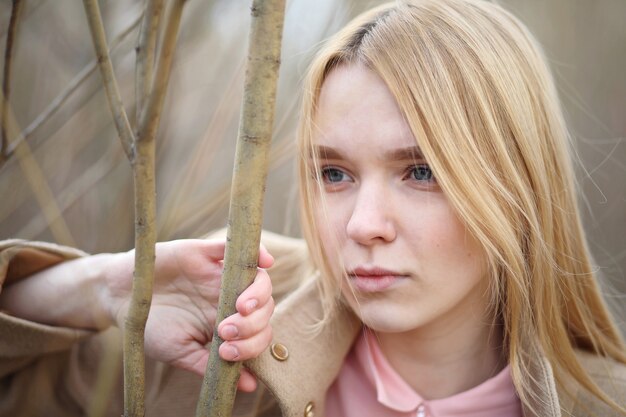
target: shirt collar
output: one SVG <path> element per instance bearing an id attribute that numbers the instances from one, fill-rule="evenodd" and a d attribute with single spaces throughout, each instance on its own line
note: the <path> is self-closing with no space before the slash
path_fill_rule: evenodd
<path id="1" fill-rule="evenodd" d="M 401 412 L 410 412 L 416 409 L 423 401 L 421 397 L 401 378 L 388 362 L 381 350 L 378 342 L 373 332 L 365 327 L 363 336 L 358 338 L 356 346 L 356 354 L 358 362 L 362 370 L 364 370 L 370 382 L 376 386 L 377 397 L 378 401 L 383 405 L 393 410 Z"/>
<path id="2" fill-rule="evenodd" d="M 366 329 L 363 336 L 357 339 L 356 352 L 358 362 L 372 384 L 376 387 L 377 399 L 383 405 L 393 410 L 406 413 L 415 411 L 422 404 L 429 410 L 429 414 L 435 416 L 448 415 L 452 416 L 500 410 L 519 402 L 510 373 L 510 369 L 508 365 L 496 375 L 477 386 L 466 391 L 445 398 L 433 400 L 425 400 L 394 370 L 385 357 L 373 332 Z"/>

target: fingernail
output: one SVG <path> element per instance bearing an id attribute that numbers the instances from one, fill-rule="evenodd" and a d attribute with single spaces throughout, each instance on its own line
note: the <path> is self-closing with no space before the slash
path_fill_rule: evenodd
<path id="1" fill-rule="evenodd" d="M 230 325 L 226 325 L 222 328 L 221 335 L 224 339 L 232 339 L 237 337 L 238 335 L 238 329 L 236 326 L 232 325 L 228 324 Z"/>
<path id="2" fill-rule="evenodd" d="M 246 302 L 246 310 L 248 313 L 252 311 L 258 306 L 258 301 L 255 299 L 253 299 Z"/>
<path id="3" fill-rule="evenodd" d="M 227 360 L 234 360 L 238 358 L 239 354 L 238 349 L 234 346 L 228 344 L 223 350 L 223 358 Z"/>

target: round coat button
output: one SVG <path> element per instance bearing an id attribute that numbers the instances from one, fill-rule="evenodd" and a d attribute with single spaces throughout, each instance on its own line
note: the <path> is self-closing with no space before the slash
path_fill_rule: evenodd
<path id="1" fill-rule="evenodd" d="M 309 402 L 306 406 L 304 412 L 304 417 L 313 417 L 315 416 L 314 411 L 314 404 L 313 402 Z"/>
<path id="2" fill-rule="evenodd" d="M 287 350 L 286 346 L 280 343 L 273 343 L 270 347 L 270 351 L 272 355 L 276 360 L 280 361 L 284 361 L 288 359 L 289 355 L 288 348 Z"/>

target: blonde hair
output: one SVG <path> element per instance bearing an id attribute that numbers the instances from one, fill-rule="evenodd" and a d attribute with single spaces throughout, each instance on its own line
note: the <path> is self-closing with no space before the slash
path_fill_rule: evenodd
<path id="1" fill-rule="evenodd" d="M 440 186 L 468 229 L 478 240 L 486 253 L 494 311 L 502 320 L 513 379 L 521 399 L 529 407 L 534 394 L 527 357 L 530 353 L 526 341 L 536 340 L 541 352 L 552 365 L 557 382 L 563 386 L 570 377 L 606 403 L 619 410 L 625 411 L 601 391 L 577 359 L 575 348 L 626 363 L 624 343 L 600 295 L 580 221 L 570 155 L 568 134 L 553 81 L 539 47 L 522 23 L 499 6 L 484 1 L 462 0 L 425 0 L 385 4 L 362 14 L 330 40 L 314 61 L 306 80 L 303 113 L 299 130 L 301 209 L 302 229 L 314 262 L 322 274 L 322 291 L 326 309 L 331 309 L 337 298 L 337 284 L 316 232 L 314 196 L 316 180 L 312 174 L 310 155 L 315 134 L 314 117 L 320 91 L 327 74 L 339 65 L 359 63 L 366 66 L 384 80 L 406 118 L 422 152 L 434 171 Z"/>

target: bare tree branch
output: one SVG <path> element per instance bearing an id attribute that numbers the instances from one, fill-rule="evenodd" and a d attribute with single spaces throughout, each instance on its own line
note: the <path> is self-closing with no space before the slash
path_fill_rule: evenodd
<path id="1" fill-rule="evenodd" d="M 182 11 L 185 0 L 176 0 L 170 9 L 162 47 L 157 64 L 157 68 L 146 107 L 139 117 L 140 122 L 136 139 L 132 131 L 121 99 L 108 53 L 102 20 L 98 6 L 97 0 L 84 0 L 85 7 L 109 103 L 122 144 L 133 168 L 135 191 L 135 265 L 130 306 L 125 322 L 124 337 L 124 416 L 129 417 L 143 417 L 145 408 L 145 377 L 144 332 L 152 298 L 156 233 L 155 137 L 167 87 Z M 146 26 L 151 27 L 152 15 L 145 18 Z M 149 41 L 151 36 L 149 32 L 145 39 Z M 142 76 L 152 72 L 148 69 Z"/>
<path id="2" fill-rule="evenodd" d="M 83 84 L 93 73 L 97 67 L 97 60 L 93 59 L 75 76 L 61 93 L 57 95 L 54 99 L 22 132 L 18 138 L 14 138 L 8 146 L 5 154 L 6 158 L 5 162 L 11 157 L 16 147 L 20 144 L 22 140 L 26 140 L 54 115 L 65 103 Z M 140 14 L 128 27 L 114 38 L 110 45 L 109 54 L 116 50 L 117 48 L 136 27 L 142 19 Z M 3 165 L 3 161 L 0 160 L 0 169 Z"/>
<path id="3" fill-rule="evenodd" d="M 152 298 L 156 233 L 156 195 L 155 172 L 155 137 L 166 91 L 183 8 L 185 0 L 176 0 L 170 8 L 162 46 L 157 63 L 156 72 L 146 107 L 142 112 L 135 147 L 135 157 L 133 163 L 135 190 L 135 276 L 133 281 L 132 296 L 128 314 L 125 320 L 124 349 L 125 417 L 143 417 L 145 398 L 144 332 Z"/>
<path id="4" fill-rule="evenodd" d="M 1 138 L 0 153 L 0 161 L 6 160 L 7 156 L 8 141 L 7 132 L 7 122 L 10 94 L 10 90 L 12 62 L 12 53 L 16 38 L 19 19 L 24 2 L 21 0 L 13 0 L 11 13 L 7 36 L 5 51 L 3 77 L 2 91 L 4 99 L 2 101 L 2 110 L 0 122 L 0 134 Z"/>
<path id="5" fill-rule="evenodd" d="M 222 341 L 217 332 L 219 321 L 236 312 L 235 305 L 236 298 L 253 280 L 256 274 L 261 231 L 263 201 L 267 171 L 267 164 L 272 132 L 285 6 L 285 0 L 253 0 L 252 17 L 242 113 L 237 143 L 231 197 L 223 277 L 211 350 L 196 411 L 196 417 L 223 417 L 231 415 L 241 363 L 224 361 L 219 358 L 218 348 Z"/>
<path id="6" fill-rule="evenodd" d="M 145 99 L 148 97 L 153 80 L 153 73 L 157 36 L 157 31 L 163 9 L 163 0 L 146 0 L 146 5 L 137 46 L 136 51 L 137 55 L 136 60 L 135 87 L 136 117 L 136 125 L 139 126 L 140 117 Z"/>
<path id="7" fill-rule="evenodd" d="M 138 142 L 153 140 L 157 130 L 161 112 L 169 80 L 172 60 L 177 39 L 179 25 L 185 0 L 175 0 L 170 9 L 163 40 L 163 44 L 159 53 L 156 70 L 147 103 L 141 113 L 139 127 Z"/>
<path id="8" fill-rule="evenodd" d="M 105 89 L 116 127 L 124 150 L 130 161 L 133 161 L 133 151 L 134 135 L 121 99 L 121 97 L 108 51 L 105 33 L 97 0 L 83 0 L 84 5 L 97 56 L 97 60 L 102 74 Z"/>

